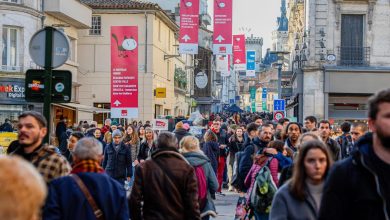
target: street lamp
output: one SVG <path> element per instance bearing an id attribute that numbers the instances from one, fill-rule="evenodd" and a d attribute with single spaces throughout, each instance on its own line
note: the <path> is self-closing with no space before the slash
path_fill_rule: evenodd
<path id="1" fill-rule="evenodd" d="M 278 72 L 278 97 L 279 99 L 283 98 L 281 96 L 282 93 L 281 84 L 282 73 L 281 75 L 282 69 L 282 68 L 284 61 L 284 56 L 290 53 L 291 52 L 285 51 L 271 51 L 270 54 L 276 54 L 278 59 L 277 58 Z"/>

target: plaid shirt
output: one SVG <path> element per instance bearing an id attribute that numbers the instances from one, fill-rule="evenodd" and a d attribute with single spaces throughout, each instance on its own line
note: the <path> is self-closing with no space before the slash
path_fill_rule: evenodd
<path id="1" fill-rule="evenodd" d="M 23 147 L 18 147 L 13 154 L 21 156 L 26 159 L 27 159 L 36 167 L 38 171 L 43 177 L 46 182 L 47 183 L 59 177 L 68 175 L 70 173 L 71 169 L 70 165 L 64 157 L 55 152 L 55 147 L 47 145 L 43 145 L 32 153 L 29 158 L 26 158 L 26 154 L 24 154 Z"/>

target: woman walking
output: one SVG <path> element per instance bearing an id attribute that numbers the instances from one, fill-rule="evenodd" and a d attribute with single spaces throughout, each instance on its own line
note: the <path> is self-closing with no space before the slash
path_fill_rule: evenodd
<path id="1" fill-rule="evenodd" d="M 218 188 L 218 182 L 215 173 L 210 165 L 210 161 L 204 153 L 200 149 L 199 145 L 199 141 L 196 137 L 192 136 L 183 137 L 180 143 L 180 149 L 183 155 L 194 168 L 197 176 L 198 184 L 198 188 L 199 202 L 202 220 L 208 220 L 211 216 L 215 218 L 217 216 L 215 206 L 211 198 L 211 193 L 216 191 Z M 206 194 L 201 194 L 206 191 Z"/>
<path id="2" fill-rule="evenodd" d="M 308 219 L 313 220 L 317 219 L 321 201 L 324 181 L 332 164 L 332 159 L 326 145 L 321 141 L 317 140 L 313 140 L 304 143 L 301 147 L 296 161 L 294 165 L 294 171 L 291 180 L 284 185 L 276 194 L 273 201 L 270 217 L 271 220 L 293 219 Z"/>
<path id="3" fill-rule="evenodd" d="M 149 157 L 156 149 L 155 143 L 154 140 L 154 134 L 153 130 L 149 127 L 148 126 L 145 130 L 145 138 L 143 142 L 141 143 L 139 152 L 136 163 L 141 163 Z"/>

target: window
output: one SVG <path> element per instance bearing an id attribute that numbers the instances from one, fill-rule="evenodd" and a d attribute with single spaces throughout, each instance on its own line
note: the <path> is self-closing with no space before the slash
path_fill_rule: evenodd
<path id="1" fill-rule="evenodd" d="M 76 53 L 77 55 L 76 47 L 77 43 L 76 39 L 72 38 L 68 36 L 68 37 L 70 41 L 70 49 L 69 60 L 75 62 L 76 62 Z"/>
<path id="2" fill-rule="evenodd" d="M 8 67 L 7 68 L 7 69 L 18 66 L 18 29 L 9 27 L 3 27 L 2 32 L 2 66 Z"/>
<path id="3" fill-rule="evenodd" d="M 101 16 L 92 16 L 92 23 L 91 28 L 89 32 L 90 35 L 101 35 Z"/>
<path id="4" fill-rule="evenodd" d="M 102 127 L 104 124 L 105 119 L 110 118 L 110 113 L 98 113 L 93 115 L 93 120 L 96 121 L 97 121 L 99 127 Z M 93 103 L 93 106 L 99 108 L 107 109 L 111 109 L 111 104 L 109 103 Z"/>

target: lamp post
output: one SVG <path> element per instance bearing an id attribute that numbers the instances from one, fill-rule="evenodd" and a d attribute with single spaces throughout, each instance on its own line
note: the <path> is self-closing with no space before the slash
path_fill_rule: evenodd
<path id="1" fill-rule="evenodd" d="M 281 93 L 282 95 L 281 80 L 282 76 L 281 71 L 282 73 L 282 68 L 284 61 L 284 56 L 290 53 L 291 52 L 285 51 L 272 51 L 269 53 L 274 54 L 276 54 L 278 59 L 277 58 L 278 72 L 278 99 L 280 99 L 282 98 Z"/>

